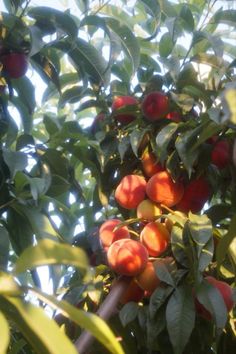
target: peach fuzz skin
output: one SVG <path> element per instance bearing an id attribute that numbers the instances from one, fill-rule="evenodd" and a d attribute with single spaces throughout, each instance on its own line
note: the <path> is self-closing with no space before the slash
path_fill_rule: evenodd
<path id="1" fill-rule="evenodd" d="M 164 205 L 168 207 L 171 207 L 177 204 L 181 199 L 184 193 L 184 186 L 180 183 L 175 183 L 172 179 L 170 174 L 166 171 L 161 171 L 152 176 L 147 183 L 146 192 L 149 198 L 153 201 Z"/>
<path id="2" fill-rule="evenodd" d="M 138 284 L 135 278 L 133 278 L 130 283 L 126 290 L 123 294 L 120 299 L 120 303 L 123 304 L 125 304 L 131 301 L 136 302 L 137 302 L 141 301 L 144 296 L 144 291 Z"/>
<path id="3" fill-rule="evenodd" d="M 141 160 L 142 168 L 144 172 L 144 173 L 147 177 L 151 177 L 158 172 L 163 171 L 164 169 L 164 167 L 158 162 L 156 157 L 153 152 L 145 151 L 142 155 Z"/>
<path id="4" fill-rule="evenodd" d="M 109 248 L 107 254 L 107 259 L 109 267 L 118 274 L 122 275 L 131 276 L 135 276 L 139 274 L 145 267 L 147 263 L 148 259 L 148 254 L 147 250 L 140 242 L 130 239 L 123 239 L 114 242 Z"/>
<path id="5" fill-rule="evenodd" d="M 146 248 L 150 256 L 157 257 L 163 253 L 167 248 L 169 243 L 170 235 L 168 231 L 164 225 L 162 223 L 158 222 L 151 222 L 147 224 L 146 224 L 140 234 L 140 239 L 142 243 Z"/>
<path id="6" fill-rule="evenodd" d="M 148 261 L 147 265 L 146 266 L 142 272 L 137 276 L 136 277 L 138 284 L 143 290 L 147 291 L 151 294 L 157 287 L 160 283 L 160 281 L 156 274 L 155 269 L 154 262 Z"/>
<path id="7" fill-rule="evenodd" d="M 119 96 L 115 98 L 114 99 L 112 105 L 112 112 L 114 112 L 118 109 L 129 105 L 137 105 L 138 103 L 137 99 L 131 96 Z M 114 115 L 115 119 L 115 120 L 119 122 L 123 125 L 131 123 L 136 117 L 135 116 L 135 115 L 127 113 L 118 113 Z"/>
<path id="8" fill-rule="evenodd" d="M 146 192 L 146 182 L 144 178 L 138 175 L 127 175 L 121 180 L 115 191 L 115 198 L 118 204 L 124 208 L 128 209 L 132 209 L 137 208 L 137 207 L 142 200 L 144 200 Z"/>
<path id="9" fill-rule="evenodd" d="M 115 229 L 122 221 L 118 219 L 112 219 L 104 222 L 101 226 L 99 230 L 99 237 L 103 247 L 108 247 L 114 242 L 120 239 L 126 238 L 130 238 L 129 230 L 128 230 L 127 226 L 123 226 L 116 229 Z"/>
<path id="10" fill-rule="evenodd" d="M 163 118 L 168 111 L 168 98 L 164 93 L 156 91 L 154 91 L 145 96 L 141 106 L 142 110 L 143 113 L 146 119 L 152 122 L 153 122 L 162 118 Z"/>
<path id="11" fill-rule="evenodd" d="M 149 221 L 152 221 L 163 213 L 161 207 L 150 200 L 149 199 L 145 199 L 138 205 L 137 210 L 137 217 L 141 219 Z"/>

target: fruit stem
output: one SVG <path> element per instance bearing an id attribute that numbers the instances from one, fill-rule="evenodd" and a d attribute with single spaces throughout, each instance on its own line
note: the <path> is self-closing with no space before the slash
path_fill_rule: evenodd
<path id="1" fill-rule="evenodd" d="M 171 209 L 165 205 L 164 204 L 160 204 L 161 208 L 162 208 L 170 212 L 171 214 L 175 214 L 175 211 Z"/>
<path id="2" fill-rule="evenodd" d="M 132 279 L 131 277 L 122 276 L 116 280 L 113 284 L 109 293 L 104 301 L 99 308 L 96 314 L 106 322 L 116 311 L 117 307 L 121 297 L 126 290 Z M 94 340 L 94 338 L 88 331 L 83 331 L 79 338 L 74 343 L 78 353 L 83 354 L 88 353 L 88 349 Z"/>

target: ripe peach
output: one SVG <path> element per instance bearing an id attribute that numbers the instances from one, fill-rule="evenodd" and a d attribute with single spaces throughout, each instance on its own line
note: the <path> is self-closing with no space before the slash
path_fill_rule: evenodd
<path id="1" fill-rule="evenodd" d="M 136 278 L 133 278 L 130 283 L 126 290 L 123 294 L 120 299 L 120 303 L 123 304 L 125 304 L 131 301 L 136 302 L 137 302 L 141 301 L 144 296 L 144 290 L 140 287 L 135 279 Z"/>
<path id="2" fill-rule="evenodd" d="M 148 259 L 148 254 L 147 250 L 140 242 L 130 239 L 122 239 L 114 242 L 109 248 L 107 254 L 108 265 L 112 270 L 121 275 L 131 276 L 135 276 L 139 274 L 145 267 L 147 263 Z"/>
<path id="3" fill-rule="evenodd" d="M 144 226 L 144 227 L 140 234 L 140 239 L 142 243 L 147 249 L 150 256 L 156 257 L 162 254 L 167 248 L 169 243 L 170 235 L 168 231 L 164 225 L 162 223 L 158 222 L 151 222 Z"/>
<path id="4" fill-rule="evenodd" d="M 104 222 L 101 226 L 99 230 L 99 237 L 103 246 L 104 247 L 108 247 L 114 242 L 120 239 L 126 238 L 130 238 L 129 230 L 128 230 L 127 226 L 123 226 L 116 229 L 115 229 L 122 221 L 118 219 L 112 219 Z"/>
<path id="5" fill-rule="evenodd" d="M 216 142 L 211 153 L 211 162 L 215 165 L 220 169 L 222 169 L 226 167 L 230 162 L 231 160 L 231 156 L 230 145 L 228 141 L 226 140 L 221 140 L 217 142 Z"/>
<path id="6" fill-rule="evenodd" d="M 131 96 L 118 96 L 113 100 L 112 107 L 112 112 L 114 112 L 118 109 L 120 108 L 124 108 L 126 106 L 135 105 L 139 104 L 138 103 L 137 99 Z M 124 125 L 127 124 L 128 124 L 133 121 L 136 117 L 134 114 L 130 113 L 118 113 L 114 116 L 117 121 Z"/>
<path id="7" fill-rule="evenodd" d="M 233 296 L 233 291 L 232 289 L 226 282 L 217 280 L 217 279 L 211 276 L 204 277 L 207 281 L 218 289 L 224 301 L 226 308 L 228 312 L 232 309 L 234 305 Z M 195 298 L 195 306 L 197 311 L 199 315 L 208 320 L 212 320 L 212 316 L 210 312 Z"/>
<path id="8" fill-rule="evenodd" d="M 123 207 L 127 209 L 132 209 L 137 207 L 141 201 L 145 198 L 146 188 L 146 183 L 145 179 L 141 176 L 137 175 L 127 175 L 121 180 L 115 191 L 115 198 L 118 204 Z"/>
<path id="9" fill-rule="evenodd" d="M 137 208 L 137 217 L 148 221 L 152 221 L 157 217 L 162 214 L 162 208 L 150 200 L 149 199 L 145 199 L 140 203 L 139 204 Z"/>
<path id="10" fill-rule="evenodd" d="M 10 78 L 16 79 L 21 77 L 24 76 L 27 71 L 28 67 L 28 61 L 27 56 L 23 53 L 11 53 L 1 56 L 0 60 L 3 66 L 3 72 Z"/>
<path id="11" fill-rule="evenodd" d="M 196 213 L 200 211 L 203 207 L 210 197 L 211 191 L 210 193 L 210 188 L 209 184 L 206 179 L 203 176 L 191 181 L 190 182 L 185 188 L 183 196 L 179 203 L 176 205 L 177 209 L 181 211 L 186 213 L 190 211 L 194 213 Z"/>
<path id="12" fill-rule="evenodd" d="M 147 150 L 142 154 L 141 161 L 142 167 L 144 172 L 146 176 L 150 177 L 157 173 L 157 172 L 165 170 L 164 169 L 164 167 L 158 162 L 156 156 L 152 153 Z"/>
<path id="13" fill-rule="evenodd" d="M 146 192 L 149 198 L 155 202 L 164 204 L 165 205 L 169 207 L 171 207 L 175 205 L 180 201 L 182 197 L 184 192 L 184 188 L 182 184 L 180 183 L 175 183 L 172 179 L 170 174 L 166 171 L 161 171 L 152 176 L 147 183 L 146 190 Z"/>
<path id="14" fill-rule="evenodd" d="M 152 293 L 157 287 L 160 283 L 160 281 L 156 274 L 155 269 L 155 262 L 148 261 L 147 265 L 146 266 L 142 272 L 138 275 L 137 274 L 136 279 L 139 285 L 142 289 L 147 291 L 150 293 Z"/>
<path id="15" fill-rule="evenodd" d="M 181 114 L 179 112 L 175 111 L 168 113 L 166 117 L 167 119 L 172 120 L 172 121 L 177 123 L 181 122 Z"/>
<path id="16" fill-rule="evenodd" d="M 145 96 L 141 106 L 142 110 L 143 113 L 147 120 L 153 122 L 163 118 L 168 111 L 168 97 L 163 93 L 156 91 L 154 91 Z"/>

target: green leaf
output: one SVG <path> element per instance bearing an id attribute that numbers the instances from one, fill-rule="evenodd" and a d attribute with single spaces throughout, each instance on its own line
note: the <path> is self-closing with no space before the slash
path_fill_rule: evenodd
<path id="1" fill-rule="evenodd" d="M 69 318 L 78 325 L 88 331 L 109 350 L 112 354 L 124 354 L 124 353 L 119 343 L 110 329 L 103 319 L 98 316 L 89 312 L 86 312 L 75 307 L 63 300 L 58 300 L 54 297 L 43 293 L 38 290 L 29 288 L 29 291 L 35 295 L 41 300 L 46 303 L 53 308 L 57 310 L 61 311 L 64 316 Z"/>
<path id="2" fill-rule="evenodd" d="M 33 113 L 36 106 L 35 93 L 35 88 L 31 81 L 25 76 L 22 77 L 15 80 L 12 80 L 12 84 L 14 88 L 17 92 L 19 98 L 27 109 L 30 116 Z M 31 127 L 32 121 L 28 122 L 28 126 L 25 127 L 25 133 L 29 133 L 29 131 Z"/>
<path id="3" fill-rule="evenodd" d="M 84 40 L 78 37 L 72 49 L 68 48 L 69 50 L 68 54 L 77 69 L 83 73 L 85 71 L 88 75 L 92 82 L 98 84 L 104 84 L 105 86 L 109 83 L 110 77 L 110 73 L 108 69 L 108 65 L 104 58 L 101 56 L 99 51 L 95 47 L 88 43 Z M 63 46 L 61 49 L 63 50 Z"/>
<path id="4" fill-rule="evenodd" d="M 175 146 L 178 153 L 180 157 L 188 172 L 188 173 L 190 177 L 193 169 L 193 165 L 196 160 L 198 156 L 199 152 L 198 150 L 193 151 L 190 155 L 189 151 L 196 140 L 199 133 L 200 130 L 201 132 L 201 127 L 198 127 L 194 129 L 194 130 L 186 132 L 183 134 L 179 135 L 177 139 L 176 138 Z"/>
<path id="5" fill-rule="evenodd" d="M 78 31 L 77 25 L 72 16 L 68 13 L 57 10 L 53 8 L 41 6 L 37 6 L 39 7 L 31 7 L 31 9 L 27 12 L 28 16 L 29 16 L 35 19 L 38 26 L 39 27 L 43 30 L 45 28 L 50 25 L 53 28 L 62 31 L 71 37 L 71 40 L 76 39 Z"/>
<path id="6" fill-rule="evenodd" d="M 162 287 L 158 286 L 152 294 L 150 298 L 149 308 L 149 312 L 150 318 L 154 318 L 156 314 L 156 313 L 159 309 L 164 303 L 173 290 L 173 287 Z"/>
<path id="7" fill-rule="evenodd" d="M 134 74 L 138 68 L 140 61 L 140 50 L 138 42 L 132 31 L 131 31 L 127 25 L 113 18 L 105 18 L 106 23 L 109 28 L 116 34 L 120 41 L 124 51 L 128 57 L 129 60 L 132 65 L 133 73 Z"/>
<path id="8" fill-rule="evenodd" d="M 189 225 L 189 229 L 191 233 L 192 237 L 192 238 L 199 248 L 200 250 L 212 237 L 212 225 L 211 221 L 208 217 L 207 215 L 198 215 L 192 214 L 190 211 L 189 216 L 189 221 L 190 219 Z"/>
<path id="9" fill-rule="evenodd" d="M 27 155 L 25 153 L 21 152 L 16 152 L 8 150 L 3 150 L 3 157 L 5 162 L 8 166 L 11 174 L 11 178 L 15 178 L 14 177 L 17 171 L 22 171 L 27 167 L 28 163 Z"/>
<path id="10" fill-rule="evenodd" d="M 123 306 L 119 313 L 119 317 L 123 325 L 124 326 L 125 326 L 129 323 L 133 321 L 134 321 L 138 314 L 138 311 L 139 307 L 137 303 L 133 302 L 129 302 Z"/>
<path id="11" fill-rule="evenodd" d="M 44 310 L 29 303 L 25 303 L 22 299 L 4 296 L 0 296 L 0 307 L 3 313 L 14 322 L 25 337 L 32 346 L 35 352 L 39 354 L 77 354 L 76 348 L 64 333 L 62 332 L 57 324 L 45 314 Z"/>
<path id="12" fill-rule="evenodd" d="M 10 244 L 9 235 L 5 227 L 1 225 L 0 226 L 0 269 L 6 269 L 7 265 L 8 265 L 9 255 Z"/>
<path id="13" fill-rule="evenodd" d="M 217 11 L 214 15 L 210 20 L 210 23 L 214 23 L 219 24 L 219 23 L 224 24 L 235 27 L 236 23 L 236 10 L 232 9 L 228 10 L 221 10 Z"/>
<path id="14" fill-rule="evenodd" d="M 27 248 L 16 261 L 14 270 L 15 274 L 21 273 L 39 266 L 46 265 L 53 265 L 57 264 L 72 265 L 78 268 L 83 271 L 87 270 L 88 266 L 88 261 L 84 251 L 76 247 L 74 247 L 68 244 L 62 244 L 48 239 L 44 239 L 39 241 L 36 246 L 32 246 Z"/>
<path id="15" fill-rule="evenodd" d="M 154 262 L 154 266 L 157 277 L 163 282 L 171 286 L 171 287 L 175 287 L 175 282 L 164 260 L 160 259 Z"/>
<path id="16" fill-rule="evenodd" d="M 188 341 L 194 327 L 195 319 L 195 309 L 191 289 L 186 286 L 180 286 L 172 295 L 167 305 L 166 312 L 167 329 L 169 334 L 170 340 L 172 344 L 175 354 L 179 354 L 183 353 L 183 351 Z"/>
<path id="17" fill-rule="evenodd" d="M 169 124 L 162 129 L 160 131 L 157 135 L 156 138 L 156 149 L 158 157 L 161 163 L 163 163 L 168 155 L 168 147 L 171 142 L 171 141 L 173 138 L 173 136 L 178 128 L 178 124 L 173 122 Z"/>
<path id="18" fill-rule="evenodd" d="M 231 220 L 228 231 L 219 242 L 216 249 L 216 253 L 217 269 L 219 271 L 222 264 L 225 258 L 231 244 L 235 238 L 236 236 L 236 216 L 235 214 Z"/>
<path id="19" fill-rule="evenodd" d="M 165 58 L 169 56 L 171 53 L 173 49 L 174 44 L 172 40 L 172 38 L 169 33 L 165 33 L 161 38 L 160 40 L 159 47 L 160 56 Z"/>
<path id="20" fill-rule="evenodd" d="M 181 6 L 181 10 L 179 16 L 182 21 L 181 23 L 183 27 L 186 31 L 191 32 L 194 30 L 194 19 L 191 11 L 188 5 L 184 4 Z"/>
<path id="21" fill-rule="evenodd" d="M 75 86 L 63 92 L 61 96 L 60 95 L 59 106 L 61 108 L 63 108 L 66 103 L 70 103 L 72 104 L 77 102 L 83 97 L 85 92 L 85 88 L 81 86 Z"/>
<path id="22" fill-rule="evenodd" d="M 223 329 L 225 326 L 227 319 L 227 311 L 225 303 L 222 296 L 220 292 L 215 286 L 211 284 L 206 280 L 204 280 L 197 289 L 196 294 L 196 296 L 199 302 L 213 315 L 216 325 L 218 329 Z"/>
<path id="23" fill-rule="evenodd" d="M 12 209 L 13 209 L 25 219 L 27 220 L 27 224 L 29 224 L 33 233 L 35 234 L 37 238 L 41 239 L 48 238 L 56 240 L 61 239 L 61 237 L 58 233 L 54 228 L 49 220 L 49 218 L 45 215 L 38 209 L 34 208 L 29 208 L 25 206 L 21 205 L 14 204 L 13 206 L 12 204 Z"/>
<path id="24" fill-rule="evenodd" d="M 5 317 L 1 311 L 0 314 L 0 323 L 1 333 L 0 350 L 0 354 L 6 354 L 7 352 L 8 347 L 10 340 L 10 331 L 8 323 Z"/>
<path id="25" fill-rule="evenodd" d="M 189 264 L 187 256 L 185 251 L 185 247 L 183 241 L 183 228 L 178 226 L 179 225 L 175 225 L 172 227 L 171 236 L 171 248 L 174 256 L 177 261 L 181 264 L 186 267 L 189 267 Z"/>

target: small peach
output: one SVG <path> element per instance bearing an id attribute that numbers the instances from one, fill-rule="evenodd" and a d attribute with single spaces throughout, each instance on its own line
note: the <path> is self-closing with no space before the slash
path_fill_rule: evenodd
<path id="1" fill-rule="evenodd" d="M 153 221 L 154 219 L 162 214 L 162 208 L 150 200 L 149 199 L 145 199 L 140 203 L 139 204 L 137 208 L 137 217 L 148 221 Z"/>
<path id="2" fill-rule="evenodd" d="M 156 257 L 162 254 L 167 248 L 169 244 L 170 235 L 167 229 L 162 223 L 158 222 L 151 222 L 144 226 L 144 227 L 140 234 L 140 239 L 142 243 L 147 249 L 150 256 Z"/>
<path id="3" fill-rule="evenodd" d="M 104 222 L 101 226 L 99 230 L 99 237 L 103 247 L 108 247 L 114 242 L 120 239 L 126 238 L 130 238 L 129 230 L 128 230 L 127 226 L 118 227 L 119 225 L 122 221 L 118 219 L 112 219 Z"/>

